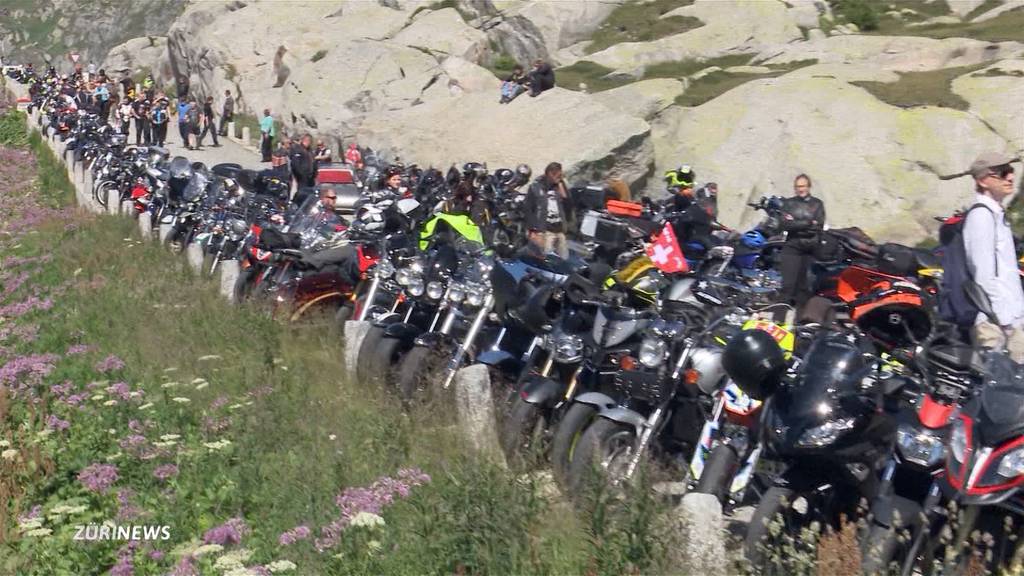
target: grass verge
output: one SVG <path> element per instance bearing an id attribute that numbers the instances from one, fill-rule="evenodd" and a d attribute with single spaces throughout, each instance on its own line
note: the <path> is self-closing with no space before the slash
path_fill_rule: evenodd
<path id="1" fill-rule="evenodd" d="M 614 10 L 593 35 L 585 51 L 588 54 L 596 53 L 615 44 L 626 42 L 649 42 L 664 37 L 688 31 L 701 26 L 702 22 L 697 18 L 682 16 L 673 16 L 662 19 L 663 15 L 678 8 L 692 4 L 694 0 L 654 0 L 647 2 L 632 1 L 621 5 Z"/>
<path id="2" fill-rule="evenodd" d="M 900 79 L 895 82 L 860 81 L 851 83 L 865 89 L 877 98 L 891 105 L 906 108 L 920 106 L 936 106 L 964 110 L 969 109 L 969 103 L 961 97 L 953 92 L 951 87 L 954 79 L 960 76 L 971 73 L 989 64 L 976 65 L 950 68 L 929 71 L 900 73 Z"/>

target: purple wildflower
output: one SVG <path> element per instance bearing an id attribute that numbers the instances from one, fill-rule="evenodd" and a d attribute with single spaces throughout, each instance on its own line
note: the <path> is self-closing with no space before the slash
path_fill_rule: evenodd
<path id="1" fill-rule="evenodd" d="M 15 318 L 23 316 L 35 310 L 43 311 L 48 310 L 53 307 L 53 301 L 49 298 L 40 298 L 37 296 L 28 296 L 25 300 L 0 307 L 0 316 L 11 318 Z"/>
<path id="2" fill-rule="evenodd" d="M 55 368 L 55 363 L 60 357 L 54 354 L 32 354 L 14 358 L 4 364 L 0 369 L 0 385 L 12 386 L 24 380 L 29 384 L 37 384 Z"/>
<path id="3" fill-rule="evenodd" d="M 80 344 L 76 344 L 68 347 L 66 354 L 68 356 L 78 355 L 87 353 L 92 351 L 96 349 L 96 347 L 91 345 Z"/>
<path id="4" fill-rule="evenodd" d="M 118 356 L 111 354 L 95 364 L 94 368 L 101 373 L 105 373 L 125 368 L 125 364 Z"/>
<path id="5" fill-rule="evenodd" d="M 352 519 L 361 512 L 380 514 L 384 507 L 394 502 L 396 495 L 403 499 L 410 494 L 412 488 L 430 482 L 430 476 L 417 469 L 400 469 L 396 478 L 381 477 L 367 488 L 346 488 L 336 499 L 336 503 L 340 510 L 340 516 L 322 528 L 320 537 L 315 540 L 315 548 L 321 552 L 336 545 L 340 539 L 341 534 L 348 526 Z"/>
<path id="6" fill-rule="evenodd" d="M 134 547 L 132 543 L 119 549 L 117 556 L 117 561 L 108 574 L 111 576 L 134 576 L 133 551 Z"/>
<path id="7" fill-rule="evenodd" d="M 241 543 L 242 538 L 248 531 L 248 527 L 242 519 L 237 517 L 228 520 L 224 524 L 206 531 L 202 538 L 203 542 L 209 544 L 229 545 Z"/>
<path id="8" fill-rule="evenodd" d="M 87 489 L 94 492 L 103 493 L 107 491 L 117 480 L 119 476 L 116 466 L 108 464 L 104 464 L 94 463 L 82 470 L 78 475 L 79 482 Z"/>
<path id="9" fill-rule="evenodd" d="M 297 541 L 308 539 L 311 534 L 310 528 L 304 525 L 300 525 L 279 535 L 279 544 L 282 546 L 290 545 Z"/>
<path id="10" fill-rule="evenodd" d="M 42 505 L 34 505 L 26 514 L 18 516 L 18 523 L 23 524 L 31 520 L 40 517 L 42 514 Z"/>
<path id="11" fill-rule="evenodd" d="M 179 472 L 178 467 L 174 464 L 164 464 L 156 468 L 153 473 L 154 477 L 162 481 L 164 481 L 170 478 L 177 476 Z"/>
<path id="12" fill-rule="evenodd" d="M 119 506 L 116 518 L 120 521 L 125 521 L 133 519 L 140 515 L 141 510 L 131 503 L 131 499 L 134 495 L 133 491 L 129 489 L 122 489 L 117 492 L 117 497 Z"/>
<path id="13" fill-rule="evenodd" d="M 222 395 L 217 398 L 211 403 L 211 409 L 215 410 L 224 406 L 228 404 L 229 400 L 227 396 Z"/>
<path id="14" fill-rule="evenodd" d="M 89 396 L 89 394 L 84 392 L 79 394 L 75 394 L 62 399 L 65 404 L 72 407 L 76 407 L 82 404 Z"/>
<path id="15" fill-rule="evenodd" d="M 190 555 L 184 555 L 168 576 L 198 576 L 198 571 L 194 563 L 194 558 Z"/>
<path id="16" fill-rule="evenodd" d="M 148 553 L 149 558 L 155 561 L 159 561 L 163 559 L 165 555 L 163 551 L 157 550 L 153 550 Z"/>
<path id="17" fill-rule="evenodd" d="M 127 400 L 131 399 L 131 388 L 126 382 L 120 381 L 111 385 L 106 388 L 107 392 L 123 400 Z"/>
<path id="18" fill-rule="evenodd" d="M 70 427 L 70 423 L 66 420 L 63 420 L 55 415 L 50 414 L 47 419 L 47 426 L 52 430 L 60 432 L 66 430 Z"/>

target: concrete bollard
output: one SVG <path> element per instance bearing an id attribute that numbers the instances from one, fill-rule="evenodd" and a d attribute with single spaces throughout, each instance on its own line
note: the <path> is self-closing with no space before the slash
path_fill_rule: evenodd
<path id="1" fill-rule="evenodd" d="M 497 423 L 491 391 L 491 386 L 488 367 L 482 364 L 476 364 L 461 369 L 456 373 L 454 382 L 458 424 L 460 433 L 465 441 L 481 454 L 494 460 L 501 465 L 506 465 L 497 436 Z"/>
<path id="2" fill-rule="evenodd" d="M 672 552 L 678 558 L 673 558 L 673 564 L 684 567 L 683 573 L 717 576 L 727 576 L 729 563 L 723 559 L 728 558 L 726 547 L 727 534 L 720 503 L 714 495 L 691 492 L 685 495 L 673 514 L 677 529 L 675 533 L 680 535 L 681 546 Z"/>
<path id="3" fill-rule="evenodd" d="M 106 199 L 107 207 L 107 213 L 115 215 L 119 213 L 120 203 L 120 191 L 115 187 L 108 187 Z"/>
<path id="4" fill-rule="evenodd" d="M 152 225 L 150 215 L 149 213 L 141 213 L 137 219 L 140 235 L 145 240 L 152 240 Z"/>
<path id="5" fill-rule="evenodd" d="M 220 275 L 219 282 L 219 293 L 230 302 L 234 302 L 234 287 L 239 274 L 239 262 L 236 260 L 225 260 L 218 265 L 218 270 Z"/>
<path id="6" fill-rule="evenodd" d="M 357 359 L 360 348 L 371 324 L 370 322 L 349 320 L 345 322 L 344 329 L 344 336 L 345 344 L 344 357 L 346 369 L 349 376 L 353 378 L 355 377 Z"/>
<path id="7" fill-rule="evenodd" d="M 251 138 L 250 127 L 244 125 L 242 128 L 241 140 L 241 144 L 247 147 L 251 145 Z"/>
<path id="8" fill-rule="evenodd" d="M 233 140 L 236 139 L 236 125 L 234 120 L 228 122 L 227 126 L 228 126 L 227 130 L 228 138 Z"/>
<path id="9" fill-rule="evenodd" d="M 119 213 L 128 217 L 134 216 L 134 204 L 135 204 L 133 200 L 123 200 L 120 202 Z"/>
<path id="10" fill-rule="evenodd" d="M 158 239 L 162 244 L 167 242 L 167 238 L 169 237 L 171 233 L 173 228 L 171 224 L 164 223 L 160 223 L 158 231 Z"/>
<path id="11" fill-rule="evenodd" d="M 185 250 L 188 263 L 196 273 L 201 272 L 203 266 L 204 254 L 203 248 L 197 243 L 193 242 L 188 245 Z"/>

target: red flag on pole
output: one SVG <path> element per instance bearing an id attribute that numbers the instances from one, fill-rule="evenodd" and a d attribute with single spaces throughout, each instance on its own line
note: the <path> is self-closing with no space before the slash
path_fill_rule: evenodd
<path id="1" fill-rule="evenodd" d="M 689 272 L 689 266 L 680 247 L 671 225 L 666 223 L 661 232 L 647 248 L 645 252 L 658 269 L 666 273 Z"/>

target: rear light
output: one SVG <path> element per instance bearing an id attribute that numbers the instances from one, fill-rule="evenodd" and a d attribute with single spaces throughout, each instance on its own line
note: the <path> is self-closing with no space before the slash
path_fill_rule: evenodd
<path id="1" fill-rule="evenodd" d="M 691 368 L 686 370 L 684 376 L 684 381 L 687 385 L 694 386 L 698 383 L 700 376 L 700 372 L 697 370 Z"/>
<path id="2" fill-rule="evenodd" d="M 620 366 L 623 370 L 627 370 L 631 371 L 637 369 L 637 361 L 634 357 L 627 355 L 623 355 L 620 359 Z"/>

